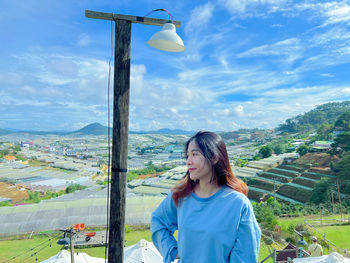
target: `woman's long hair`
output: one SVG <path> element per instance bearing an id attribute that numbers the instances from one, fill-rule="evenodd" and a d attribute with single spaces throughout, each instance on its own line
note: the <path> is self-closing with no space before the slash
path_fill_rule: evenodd
<path id="1" fill-rule="evenodd" d="M 230 165 L 228 156 L 225 144 L 221 137 L 216 133 L 204 131 L 200 131 L 188 140 L 185 146 L 185 155 L 187 155 L 187 152 L 190 142 L 195 141 L 204 157 L 212 164 L 212 176 L 211 181 L 216 180 L 219 186 L 226 185 L 231 188 L 246 195 L 248 194 L 248 188 L 246 184 L 241 180 L 234 176 Z M 190 177 L 189 171 L 187 170 L 186 174 L 179 184 L 172 189 L 172 197 L 176 205 L 178 206 L 179 200 L 189 195 L 193 190 L 196 184 Z"/>

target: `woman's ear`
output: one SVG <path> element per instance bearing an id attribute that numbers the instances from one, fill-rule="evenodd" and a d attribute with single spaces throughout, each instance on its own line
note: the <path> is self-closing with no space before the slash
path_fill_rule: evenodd
<path id="1" fill-rule="evenodd" d="M 218 157 L 213 156 L 211 159 L 211 163 L 212 165 L 216 165 L 219 159 Z"/>

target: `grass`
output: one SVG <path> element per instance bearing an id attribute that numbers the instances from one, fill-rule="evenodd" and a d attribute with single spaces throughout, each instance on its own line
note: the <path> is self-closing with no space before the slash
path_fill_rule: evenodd
<path id="1" fill-rule="evenodd" d="M 24 239 L 12 240 L 0 241 L 0 263 L 9 261 L 14 262 L 34 262 L 37 256 L 38 262 L 45 260 L 54 255 L 58 253 L 62 248 L 62 246 L 57 244 L 58 239 L 59 239 L 63 236 L 62 233 L 55 233 L 52 237 L 45 235 L 38 235 L 34 236 L 30 239 Z M 125 246 L 129 246 L 136 243 L 141 239 L 145 239 L 151 242 L 151 235 L 149 229 L 138 229 L 136 230 L 132 230 L 125 234 Z M 105 247 L 90 247 L 92 248 L 75 249 L 76 252 L 86 253 L 90 256 L 104 258 L 105 254 Z M 11 260 L 14 256 L 17 259 Z M 51 242 L 51 249 L 49 246 Z M 52 238 L 55 236 L 57 238 Z M 32 250 L 30 249 L 35 248 Z"/>
<path id="2" fill-rule="evenodd" d="M 350 237 L 349 239 L 350 233 L 350 229 L 349 225 L 342 225 L 340 226 L 333 226 L 317 227 L 317 230 L 321 233 L 326 234 L 326 238 L 336 245 L 338 248 L 345 249 L 349 249 L 350 247 Z M 319 239 L 321 238 L 319 235 Z M 328 251 L 329 253 L 332 251 Z"/>
<path id="3" fill-rule="evenodd" d="M 51 240 L 52 244 L 51 249 L 49 246 L 50 242 L 49 241 L 50 237 L 46 236 L 35 236 L 31 239 L 18 240 L 0 241 L 0 262 L 6 262 L 16 256 L 21 255 L 11 262 L 33 262 L 37 257 L 39 262 L 44 260 L 58 253 L 63 247 L 57 244 L 57 240 L 61 237 L 61 235 L 57 238 Z M 144 239 L 151 242 L 151 232 L 147 229 L 143 230 L 132 230 L 129 232 L 125 233 L 125 246 L 129 246 L 137 243 L 140 239 Z M 105 256 L 105 247 L 91 247 L 93 248 L 75 249 L 75 252 L 86 253 L 90 256 L 104 258 Z M 261 243 L 259 257 L 259 262 L 272 252 L 272 248 Z M 36 249 L 30 251 L 30 249 L 36 247 Z M 33 253 L 39 251 L 36 255 Z"/>

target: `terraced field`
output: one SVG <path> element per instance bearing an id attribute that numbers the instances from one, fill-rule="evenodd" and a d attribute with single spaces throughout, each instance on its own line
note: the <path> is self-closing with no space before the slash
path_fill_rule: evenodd
<path id="1" fill-rule="evenodd" d="M 322 174 L 317 171 L 321 171 L 315 168 L 311 168 L 307 165 L 287 164 L 282 164 L 277 167 L 272 168 L 264 172 L 257 177 L 248 181 L 248 186 L 250 191 L 249 198 L 258 202 L 263 199 L 267 200 L 268 196 L 273 196 L 282 201 L 294 203 L 304 203 L 308 202 L 316 182 L 323 178 L 327 178 L 334 180 L 335 176 L 329 174 L 329 172 L 322 170 Z"/>
<path id="2" fill-rule="evenodd" d="M 293 179 L 291 177 L 276 173 L 268 172 L 264 172 L 264 173 L 259 176 L 262 177 L 263 177 L 273 180 L 283 183 L 287 183 Z"/>

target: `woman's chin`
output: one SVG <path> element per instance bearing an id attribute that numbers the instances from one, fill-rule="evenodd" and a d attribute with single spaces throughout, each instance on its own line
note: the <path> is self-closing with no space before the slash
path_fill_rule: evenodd
<path id="1" fill-rule="evenodd" d="M 198 180 L 198 177 L 194 176 L 196 175 L 191 175 L 190 173 L 190 179 L 194 181 Z"/>

